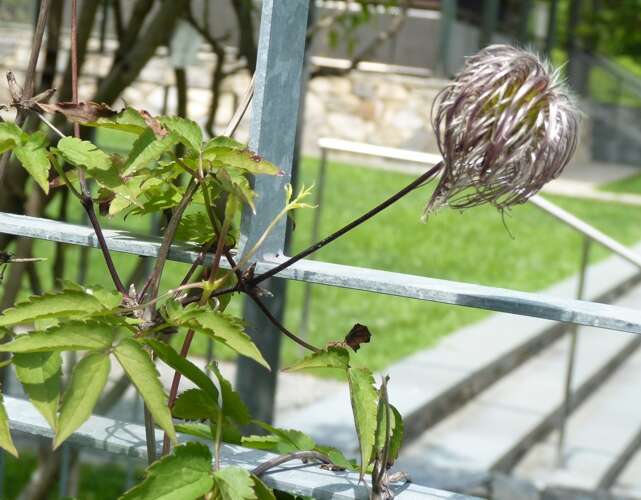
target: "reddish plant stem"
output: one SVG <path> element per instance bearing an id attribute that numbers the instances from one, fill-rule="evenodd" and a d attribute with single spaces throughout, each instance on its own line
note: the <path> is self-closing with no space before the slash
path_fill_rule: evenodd
<path id="1" fill-rule="evenodd" d="M 250 473 L 258 477 L 264 474 L 272 468 L 294 460 L 316 460 L 324 464 L 331 465 L 337 469 L 345 470 L 334 464 L 328 456 L 318 451 L 298 451 L 275 457 L 254 468 Z"/>
<path id="2" fill-rule="evenodd" d="M 312 254 L 329 244 L 373 217 L 402 198 L 416 189 L 423 186 L 429 180 L 439 173 L 443 165 L 440 163 L 418 177 L 402 189 L 373 208 L 364 214 L 318 242 L 312 245 L 291 257 L 282 263 L 268 271 L 252 278 L 244 283 L 240 282 L 234 286 L 219 290 L 211 295 L 211 297 L 216 297 L 236 292 L 243 292 L 247 293 L 254 288 L 260 283 L 274 276 L 295 263 Z"/>
<path id="3" fill-rule="evenodd" d="M 219 267 L 222 254 L 224 250 L 224 243 L 230 224 L 229 218 L 225 220 L 219 233 L 216 249 L 210 270 L 209 283 L 213 283 Z M 177 369 L 173 377 L 168 402 L 168 408 L 173 408 L 177 395 L 182 375 Z M 180 352 L 180 356 L 184 358 L 187 356 L 194 336 L 194 330 L 190 329 L 187 333 Z M 166 432 L 163 439 L 163 447 L 162 451 L 163 455 L 169 454 L 170 448 L 170 441 Z M 200 304 L 203 305 L 210 299 L 208 293 L 203 293 L 200 299 Z M 203 190 L 207 189 L 204 183 L 202 186 Z"/>
<path id="4" fill-rule="evenodd" d="M 109 273 L 117 290 L 125 296 L 127 291 L 117 271 L 96 214 L 90 190 L 83 170 L 79 167 L 78 172 L 78 177 L 81 189 L 82 201 L 82 205 L 94 230 Z M 77 0 L 72 0 L 71 9 L 71 68 L 72 90 L 72 102 L 78 103 L 78 71 L 77 36 Z M 74 122 L 74 137 L 79 137 L 80 133 L 79 124 Z"/>

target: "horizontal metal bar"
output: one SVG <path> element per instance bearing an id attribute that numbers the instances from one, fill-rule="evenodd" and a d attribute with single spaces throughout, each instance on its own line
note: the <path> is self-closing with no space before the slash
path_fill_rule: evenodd
<path id="1" fill-rule="evenodd" d="M 564 209 L 537 194 L 528 200 L 536 206 L 594 241 L 641 269 L 641 256 L 630 249 Z"/>
<path id="2" fill-rule="evenodd" d="M 626 308 L 598 303 L 560 298 L 546 295 L 391 272 L 308 260 L 302 260 L 278 274 L 279 277 L 333 286 L 490 310 L 634 333 L 641 333 L 641 312 Z M 92 247 L 98 247 L 93 229 L 82 226 L 19 215 L 0 213 L 0 232 L 15 235 Z M 105 230 L 105 238 L 110 249 L 114 251 L 153 257 L 157 255 L 160 243 L 157 238 L 139 237 L 125 231 Z M 171 248 L 170 260 L 191 263 L 197 258 L 198 252 L 192 245 L 176 244 Z M 267 259 L 258 263 L 256 273 L 262 273 L 281 263 L 285 257 Z"/>
<path id="3" fill-rule="evenodd" d="M 299 461 L 293 461 L 283 466 L 276 467 L 262 477 L 268 486 L 279 490 L 321 499 L 368 499 L 368 488 L 358 482 L 358 474 L 342 472 L 333 472 L 322 469 L 317 465 L 303 463 Z M 141 458 L 146 457 L 145 430 L 143 426 L 98 416 L 91 416 L 66 442 L 75 447 L 105 451 L 114 455 L 123 455 Z M 52 438 L 53 434 L 43 417 L 38 413 L 30 402 L 16 398 L 5 396 L 4 401 L 12 430 L 43 438 Z M 221 461 L 224 466 L 236 466 L 251 470 L 277 455 L 265 452 L 226 444 L 221 448 Z M 409 483 L 394 487 L 395 497 L 401 500 L 464 500 L 473 498 Z M 156 430 L 156 443 L 162 443 L 163 432 Z M 195 439 L 183 435 L 178 439 L 182 442 Z"/>
<path id="4" fill-rule="evenodd" d="M 400 149 L 355 142 L 332 138 L 320 138 L 317 143 L 321 149 L 332 150 L 389 159 L 406 161 L 431 165 L 435 165 L 443 159 L 440 155 Z"/>
<path id="5" fill-rule="evenodd" d="M 542 210 L 623 258 L 641 269 L 641 256 L 631 251 L 626 247 L 611 237 L 555 204 L 536 194 L 528 200 Z M 320 149 L 338 151 L 397 160 L 414 162 L 429 165 L 435 165 L 443 158 L 439 155 L 407 150 L 384 147 L 330 138 L 319 138 L 318 143 Z"/>

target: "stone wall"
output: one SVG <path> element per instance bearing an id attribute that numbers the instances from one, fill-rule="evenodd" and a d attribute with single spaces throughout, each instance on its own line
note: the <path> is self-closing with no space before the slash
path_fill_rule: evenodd
<path id="1" fill-rule="evenodd" d="M 305 102 L 305 122 L 303 144 L 305 154 L 317 153 L 317 142 L 320 137 L 330 137 L 385 146 L 438 153 L 430 121 L 430 110 L 434 98 L 448 81 L 432 78 L 366 71 L 354 71 L 345 76 L 319 77 L 310 80 Z M 139 80 L 126 90 L 115 107 L 121 106 L 126 102 L 157 114 L 162 112 L 165 92 L 168 87 L 167 113 L 175 112 L 176 105 L 173 70 L 166 54 L 160 52 L 141 73 Z M 209 81 L 214 62 L 212 53 L 200 52 L 198 58 L 198 63 L 188 68 L 189 95 L 188 112 L 191 118 L 202 124 L 206 121 L 210 98 Z M 2 29 L 5 36 L 0 41 L 0 73 L 10 69 L 18 74 L 18 81 L 23 81 L 18 70 L 27 62 L 30 43 L 28 31 Z M 221 94 L 215 132 L 221 132 L 231 117 L 238 101 L 249 81 L 249 74 L 239 72 L 225 79 L 221 87 Z M 97 53 L 98 42 L 94 40 L 90 46 L 93 50 L 85 65 L 79 88 L 81 98 L 93 95 L 97 77 L 108 72 L 110 58 Z M 584 133 L 581 141 L 583 145 L 576 160 L 584 161 L 589 159 L 589 134 Z M 239 129 L 239 139 L 247 140 L 249 119 L 245 118 Z M 0 84 L 0 102 L 9 102 L 6 85 Z M 60 58 L 62 71 L 67 58 L 63 53 Z"/>

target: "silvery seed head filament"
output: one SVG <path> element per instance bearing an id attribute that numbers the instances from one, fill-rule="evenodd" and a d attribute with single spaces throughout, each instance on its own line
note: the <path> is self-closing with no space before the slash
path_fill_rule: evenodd
<path id="1" fill-rule="evenodd" d="M 432 108 L 432 120 L 444 166 L 441 179 L 425 210 L 426 216 L 444 204 L 459 210 L 489 202 L 500 209 L 524 202 L 546 183 L 560 174 L 572 156 L 576 147 L 579 115 L 570 93 L 560 79 L 559 73 L 530 52 L 507 45 L 492 45 L 469 58 L 461 72 L 455 77 L 454 81 L 439 93 Z"/>

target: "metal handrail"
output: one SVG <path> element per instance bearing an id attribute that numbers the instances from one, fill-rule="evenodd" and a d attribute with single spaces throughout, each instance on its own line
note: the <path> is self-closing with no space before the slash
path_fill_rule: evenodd
<path id="1" fill-rule="evenodd" d="M 318 241 L 321 211 L 321 200 L 324 189 L 328 157 L 328 151 L 338 151 L 360 155 L 416 163 L 423 165 L 434 166 L 442 160 L 441 155 L 367 144 L 332 138 L 321 138 L 318 142 L 321 151 L 321 155 L 317 186 L 316 205 L 320 207 L 314 214 L 311 236 L 312 241 Z M 584 294 L 591 243 L 596 242 L 641 270 L 641 256 L 578 217 L 539 195 L 535 195 L 528 200 L 535 206 L 583 235 L 584 239 L 581 254 L 576 297 L 580 301 L 584 298 Z M 561 415 L 558 425 L 558 433 L 556 465 L 560 467 L 564 466 L 564 449 L 567 420 L 571 412 L 572 394 L 572 386 L 577 353 L 578 333 L 578 325 L 574 323 L 569 326 L 570 345 L 564 378 L 564 398 Z M 300 330 L 303 337 L 307 334 L 311 296 L 311 287 L 307 282 L 304 291 Z"/>
<path id="2" fill-rule="evenodd" d="M 641 255 L 634 252 L 613 238 L 552 202 L 539 195 L 534 195 L 529 200 L 532 204 L 575 230 L 591 240 L 601 245 L 632 264 L 641 269 Z M 318 144 L 321 150 L 321 170 L 327 157 L 323 152 L 331 150 L 374 157 L 410 162 L 432 166 L 437 164 L 442 159 L 440 155 L 395 148 L 378 146 L 332 138 L 320 138 Z"/>

